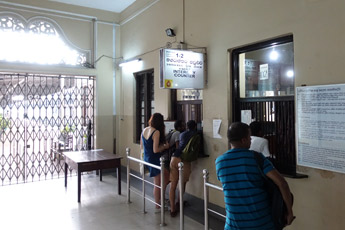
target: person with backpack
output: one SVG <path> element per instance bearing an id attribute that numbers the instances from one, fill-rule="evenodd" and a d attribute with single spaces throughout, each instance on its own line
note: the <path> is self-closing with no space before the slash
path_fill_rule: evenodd
<path id="1" fill-rule="evenodd" d="M 256 159 L 256 152 L 249 150 L 251 144 L 250 129 L 248 125 L 240 122 L 236 122 L 231 124 L 228 130 L 228 139 L 232 148 L 220 156 L 215 161 L 217 177 L 222 184 L 226 209 L 226 221 L 224 229 L 244 229 L 267 230 L 275 230 L 283 228 L 275 226 L 275 221 L 273 217 L 272 208 L 268 194 L 265 187 L 265 178 L 261 175 L 264 174 L 278 186 L 286 207 L 286 215 L 284 216 L 286 225 L 290 225 L 294 219 L 292 207 L 293 199 L 287 182 L 274 167 L 271 163 L 262 153 L 258 153 L 258 157 L 260 157 L 262 162 L 262 167 L 259 166 Z"/>
<path id="2" fill-rule="evenodd" d="M 183 153 L 183 151 L 193 136 L 197 135 L 197 125 L 195 121 L 191 120 L 187 122 L 187 130 L 180 134 L 179 142 L 178 147 L 174 153 L 173 153 L 170 164 L 170 181 L 171 181 L 169 194 L 170 206 L 171 210 L 170 211 L 171 217 L 175 217 L 176 216 L 178 212 L 179 205 L 177 202 L 175 205 L 175 196 L 176 188 L 178 183 L 179 177 L 178 163 L 182 161 L 181 156 Z M 191 172 L 191 162 L 183 161 L 184 165 L 184 176 L 183 181 L 184 185 L 183 188 L 183 192 L 184 192 L 187 181 L 188 182 Z"/>
<path id="3" fill-rule="evenodd" d="M 186 127 L 186 125 L 184 121 L 180 120 L 176 120 L 174 123 L 174 130 L 171 130 L 166 136 L 166 140 L 169 144 L 170 148 L 163 152 L 163 154 L 165 161 L 165 168 L 169 169 L 170 171 L 170 163 L 172 155 L 175 152 L 179 145 L 179 137 L 181 133 L 185 131 Z"/>

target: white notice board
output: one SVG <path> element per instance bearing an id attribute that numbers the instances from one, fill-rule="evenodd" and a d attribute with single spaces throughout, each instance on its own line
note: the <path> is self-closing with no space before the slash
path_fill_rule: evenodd
<path id="1" fill-rule="evenodd" d="M 165 127 L 165 135 L 166 135 L 172 130 L 174 130 L 174 125 L 175 121 L 164 121 Z"/>
<path id="2" fill-rule="evenodd" d="M 298 165 L 338 172 L 345 173 L 345 84 L 339 84 L 335 85 L 312 86 L 304 87 L 296 87 L 297 113 L 297 125 L 296 129 L 297 139 L 297 163 Z"/>

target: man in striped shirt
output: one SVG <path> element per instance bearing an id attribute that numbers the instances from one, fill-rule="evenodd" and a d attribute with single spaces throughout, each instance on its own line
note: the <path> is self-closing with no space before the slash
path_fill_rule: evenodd
<path id="1" fill-rule="evenodd" d="M 245 229 L 258 230 L 263 229 L 267 230 L 274 229 L 270 206 L 267 193 L 264 189 L 264 179 L 261 174 L 253 152 L 249 150 L 251 144 L 250 129 L 248 125 L 240 122 L 236 122 L 230 125 L 228 132 L 228 138 L 232 148 L 216 159 L 216 166 L 217 178 L 222 184 L 224 194 L 226 213 L 226 218 L 225 229 Z M 260 153 L 261 157 L 264 159 L 263 172 L 268 177 L 279 187 L 288 211 L 287 220 L 288 226 L 294 219 L 292 208 L 292 200 L 289 187 L 286 181 L 266 158 Z"/>

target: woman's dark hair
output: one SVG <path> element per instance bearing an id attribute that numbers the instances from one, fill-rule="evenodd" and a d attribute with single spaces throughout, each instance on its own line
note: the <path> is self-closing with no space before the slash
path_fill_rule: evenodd
<path id="1" fill-rule="evenodd" d="M 148 125 L 160 131 L 160 137 L 159 144 L 164 144 L 166 140 L 165 137 L 165 128 L 163 115 L 159 113 L 154 113 L 151 117 L 148 123 L 150 124 Z"/>
<path id="2" fill-rule="evenodd" d="M 250 129 L 248 125 L 244 123 L 240 122 L 235 122 L 231 124 L 228 130 L 228 139 L 230 143 L 242 140 L 242 139 L 247 137 L 250 131 Z"/>

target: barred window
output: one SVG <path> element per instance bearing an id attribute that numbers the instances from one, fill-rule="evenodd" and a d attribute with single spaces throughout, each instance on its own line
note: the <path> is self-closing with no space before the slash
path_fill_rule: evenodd
<path id="1" fill-rule="evenodd" d="M 296 172 L 295 126 L 294 95 L 294 74 L 293 35 L 283 37 L 242 47 L 231 51 L 232 59 L 232 101 L 233 121 L 240 121 L 248 123 L 255 121 L 262 122 L 264 136 L 269 142 L 269 148 L 274 163 L 277 169 L 282 173 L 295 177 L 302 176 Z"/>

